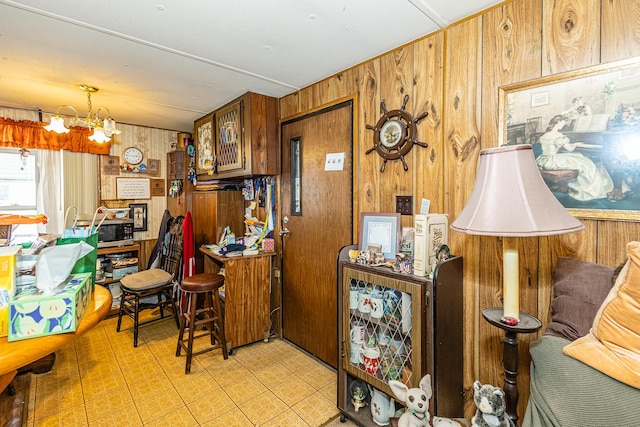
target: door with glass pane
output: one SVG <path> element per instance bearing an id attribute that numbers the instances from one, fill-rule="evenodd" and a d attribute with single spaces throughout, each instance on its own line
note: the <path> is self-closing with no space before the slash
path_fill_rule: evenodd
<path id="1" fill-rule="evenodd" d="M 342 247 L 352 242 L 352 101 L 345 103 L 284 123 L 281 131 L 282 139 L 281 210 L 282 228 L 285 233 L 282 238 L 283 258 L 283 337 L 337 368 L 337 298 L 335 261 L 337 254 Z"/>

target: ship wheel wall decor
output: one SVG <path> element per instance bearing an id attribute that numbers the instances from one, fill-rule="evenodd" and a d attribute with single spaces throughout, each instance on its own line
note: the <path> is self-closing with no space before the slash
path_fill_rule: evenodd
<path id="1" fill-rule="evenodd" d="M 427 110 L 415 118 L 404 110 L 409 99 L 409 95 L 405 95 L 402 108 L 388 111 L 384 100 L 380 104 L 383 114 L 380 118 L 375 126 L 366 125 L 366 128 L 374 131 L 374 145 L 367 150 L 366 154 L 376 151 L 384 160 L 379 171 L 384 172 L 387 160 L 401 160 L 405 171 L 409 170 L 405 158 L 415 144 L 427 148 L 429 144 L 417 140 L 417 123 L 428 116 Z"/>

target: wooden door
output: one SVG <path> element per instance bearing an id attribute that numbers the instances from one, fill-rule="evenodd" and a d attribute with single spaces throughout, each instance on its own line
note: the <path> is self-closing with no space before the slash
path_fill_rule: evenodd
<path id="1" fill-rule="evenodd" d="M 282 124 L 282 195 L 281 200 L 283 228 L 290 232 L 283 236 L 283 337 L 301 347 L 333 367 L 337 367 L 337 308 L 336 261 L 339 250 L 344 246 L 352 243 L 352 144 L 353 139 L 352 118 L 352 102 L 346 102 Z M 330 153 L 340 157 L 337 153 L 344 153 L 343 166 L 337 170 L 324 170 Z"/>

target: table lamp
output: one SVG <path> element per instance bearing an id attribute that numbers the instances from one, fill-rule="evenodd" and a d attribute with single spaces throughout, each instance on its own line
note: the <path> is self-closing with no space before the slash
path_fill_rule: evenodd
<path id="1" fill-rule="evenodd" d="M 518 392 L 517 385 L 518 351 L 517 333 L 531 333 L 537 331 L 542 325 L 538 319 L 519 310 L 519 269 L 517 237 L 547 236 L 581 231 L 585 227 L 563 207 L 546 185 L 535 162 L 532 146 L 528 144 L 520 144 L 481 150 L 480 154 L 477 179 L 467 204 L 451 226 L 452 230 L 473 235 L 503 237 L 503 308 L 488 308 L 483 311 L 483 317 L 491 324 L 505 330 L 503 363 L 505 374 L 505 395 L 508 415 L 517 423 L 517 411 Z"/>

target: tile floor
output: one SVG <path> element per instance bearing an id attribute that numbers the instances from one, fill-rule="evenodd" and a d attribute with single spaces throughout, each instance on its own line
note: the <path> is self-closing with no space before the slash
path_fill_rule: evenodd
<path id="1" fill-rule="evenodd" d="M 336 406 L 336 372 L 285 341 L 274 339 L 268 343 L 260 342 L 237 348 L 228 360 L 224 360 L 220 350 L 195 356 L 189 376 L 184 374 L 185 356 L 175 357 L 177 330 L 171 319 L 140 327 L 139 347 L 133 348 L 131 319 L 123 319 L 123 331 L 116 333 L 116 318 L 109 318 L 99 324 L 84 336 L 69 344 L 56 353 L 57 359 L 51 372 L 32 376 L 29 398 L 27 426 L 229 426 L 355 426 L 352 422 L 340 423 Z M 204 338 L 198 341 L 204 344 L 209 340 Z"/>

